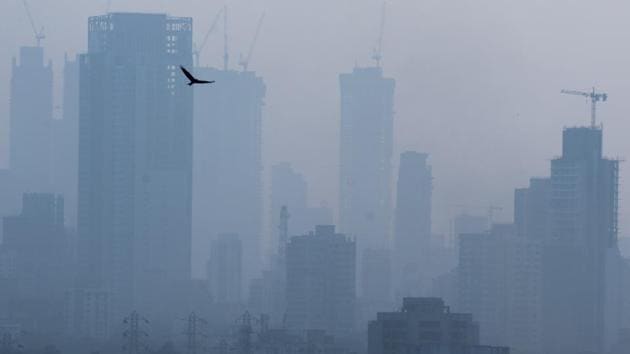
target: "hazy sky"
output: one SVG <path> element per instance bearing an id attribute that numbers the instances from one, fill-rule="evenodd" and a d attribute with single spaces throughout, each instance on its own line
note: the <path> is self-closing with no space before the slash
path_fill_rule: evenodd
<path id="1" fill-rule="evenodd" d="M 605 152 L 608 156 L 626 158 L 630 149 L 629 129 L 630 89 L 630 2 L 619 0 L 580 1 L 561 0 L 390 0 L 387 9 L 383 65 L 386 75 L 396 79 L 395 167 L 401 150 L 413 149 L 429 153 L 435 179 L 434 210 L 437 232 L 447 232 L 448 217 L 462 209 L 454 205 L 486 206 L 490 203 L 504 207 L 497 219 L 511 220 L 514 187 L 525 186 L 530 176 L 548 176 L 549 159 L 560 154 L 561 127 L 585 124 L 589 122 L 589 106 L 583 98 L 560 95 L 560 89 L 587 89 L 594 85 L 609 93 L 610 101 L 600 106 L 599 115 L 605 126 Z M 261 12 L 267 15 L 250 67 L 264 77 L 268 87 L 263 126 L 265 172 L 268 176 L 271 163 L 290 161 L 307 176 L 312 204 L 325 200 L 336 207 L 337 193 L 339 103 L 338 74 L 352 70 L 354 65 L 373 65 L 369 57 L 378 37 L 381 0 L 227 0 L 230 10 L 230 54 L 235 65 L 239 53 L 247 50 Z M 87 16 L 104 13 L 107 0 L 28 0 L 37 23 L 46 27 L 45 54 L 54 61 L 56 85 L 60 85 L 64 51 L 73 54 L 85 50 Z M 0 0 L 0 83 L 0 158 L 6 162 L 9 79 L 11 59 L 21 45 L 35 42 L 20 0 Z M 162 12 L 195 18 L 195 41 L 199 40 L 223 2 L 204 0 L 112 0 L 112 11 Z M 210 39 L 202 58 L 202 64 L 220 65 L 222 37 L 217 31 Z M 629 234 L 625 200 L 630 200 L 626 164 L 621 165 L 621 234 Z M 470 212 L 485 213 L 481 207 Z"/>

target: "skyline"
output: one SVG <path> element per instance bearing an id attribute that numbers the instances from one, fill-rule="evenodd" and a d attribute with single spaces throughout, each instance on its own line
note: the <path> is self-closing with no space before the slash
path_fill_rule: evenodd
<path id="1" fill-rule="evenodd" d="M 490 0 L 477 7 L 462 3 L 447 5 L 436 2 L 391 1 L 388 7 L 384 39 L 384 74 L 397 79 L 394 156 L 409 148 L 431 154 L 437 181 L 434 204 L 436 232 L 447 233 L 449 219 L 459 211 L 453 206 L 469 199 L 473 205 L 501 205 L 504 209 L 496 219 L 507 220 L 511 214 L 511 186 L 526 185 L 529 175 L 544 176 L 547 159 L 559 154 L 560 146 L 552 133 L 566 126 L 585 125 L 588 121 L 588 106 L 576 99 L 559 95 L 561 89 L 586 89 L 594 84 L 610 94 L 610 101 L 600 106 L 600 119 L 608 129 L 605 153 L 627 151 L 630 146 L 624 138 L 622 112 L 627 111 L 625 95 L 630 95 L 629 71 L 622 63 L 630 61 L 630 53 L 615 44 L 626 25 L 619 14 L 629 5 L 610 2 L 589 5 L 581 1 L 571 5 L 572 16 L 562 16 L 563 6 L 542 3 L 505 5 Z M 264 5 L 230 1 L 232 64 L 251 42 L 258 17 L 264 9 L 267 15 L 250 68 L 264 77 L 269 89 L 263 120 L 263 177 L 268 191 L 271 165 L 290 160 L 307 178 L 313 205 L 325 201 L 337 211 L 337 179 L 338 103 L 337 74 L 352 70 L 355 60 L 362 66 L 371 65 L 370 54 L 378 34 L 381 1 L 350 1 L 333 7 L 330 2 L 296 4 L 275 0 Z M 47 58 L 53 58 L 55 89 L 61 84 L 63 53 L 73 54 L 85 50 L 85 31 L 69 31 L 71 27 L 85 28 L 87 16 L 103 13 L 105 1 L 74 6 L 73 16 L 54 16 L 68 1 L 64 0 L 53 8 L 46 1 L 32 1 L 31 7 L 37 22 L 44 24 L 48 36 L 43 42 Z M 0 80 L 9 80 L 10 60 L 19 46 L 33 44 L 32 33 L 20 2 L 0 3 L 4 36 L 0 34 L 0 49 L 7 54 L 0 59 Z M 198 41 L 223 3 L 207 4 L 199 1 L 169 2 L 132 1 L 124 4 L 113 1 L 112 11 L 166 11 L 174 15 L 195 15 L 194 41 Z M 212 34 L 201 62 L 220 66 L 222 39 L 219 31 Z M 0 101 L 1 136 L 7 137 L 8 103 Z M 603 46 L 615 58 L 613 62 L 585 54 Z M 622 236 L 630 221 L 622 203 L 620 212 Z M 539 24 L 538 31 L 528 28 L 530 14 Z M 503 171 L 500 184 L 490 182 L 496 171 Z M 328 15 L 326 22 L 307 15 L 314 12 Z M 475 188 L 463 183 L 462 173 L 473 179 Z M 621 199 L 630 197 L 630 189 L 621 188 Z M 281 98 L 290 94 L 299 99 L 283 103 Z M 498 151 L 493 147 L 508 141 L 513 143 Z M 3 143 L 0 152 L 6 162 L 6 147 Z M 475 45 L 482 40 L 488 44 L 486 49 Z M 480 62 L 484 57 L 495 58 L 491 63 Z M 8 92 L 8 87 L 0 87 L 0 96 Z M 469 136 L 482 136 L 486 139 L 471 140 Z M 55 105 L 61 101 L 56 89 Z M 319 142 L 328 140 L 333 143 L 322 146 Z M 397 169 L 398 161 L 394 159 L 392 168 Z M 344 25 L 351 17 L 353 26 Z M 493 4 L 491 11 L 482 5 Z M 294 34 L 286 35 L 288 26 Z M 338 55 L 320 55 L 333 52 Z"/>

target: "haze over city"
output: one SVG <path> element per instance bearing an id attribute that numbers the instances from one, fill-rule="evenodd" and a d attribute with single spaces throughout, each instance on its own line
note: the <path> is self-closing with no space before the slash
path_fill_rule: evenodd
<path id="1" fill-rule="evenodd" d="M 153 322 L 150 351 L 198 353 L 192 330 L 172 324 L 186 316 L 188 325 L 209 322 L 210 352 L 280 352 L 274 345 L 321 346 L 331 353 L 397 353 L 395 345 L 424 353 L 429 342 L 452 354 L 474 349 L 493 354 L 611 354 L 630 341 L 630 245 L 626 167 L 630 104 L 629 3 L 621 1 L 377 0 L 274 0 L 260 1 L 156 0 L 3 0 L 0 4 L 0 214 L 4 220 L 0 243 L 0 293 L 0 337 L 7 353 L 19 344 L 34 352 L 49 344 L 69 353 L 114 350 L 129 323 Z M 394 318 L 410 328 L 427 320 L 462 328 L 461 339 L 430 340 L 401 343 L 388 327 Z M 186 85 L 189 71 L 208 85 Z M 249 330 L 258 337 L 250 344 L 237 335 Z M 596 123 L 591 125 L 592 99 L 598 99 Z M 126 352 L 141 352 L 138 341 L 124 347 Z M 54 329 L 56 316 L 64 324 Z M 557 307 L 557 320 L 548 312 Z"/>

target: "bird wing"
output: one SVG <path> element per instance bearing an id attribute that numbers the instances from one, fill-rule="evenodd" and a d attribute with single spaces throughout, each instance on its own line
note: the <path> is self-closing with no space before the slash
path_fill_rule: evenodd
<path id="1" fill-rule="evenodd" d="M 184 74 L 190 81 L 194 81 L 196 80 L 190 72 L 182 66 L 180 66 L 181 69 Z"/>
<path id="2" fill-rule="evenodd" d="M 196 80 L 196 83 L 201 84 L 211 84 L 215 82 L 214 80 L 210 81 L 200 80 Z"/>

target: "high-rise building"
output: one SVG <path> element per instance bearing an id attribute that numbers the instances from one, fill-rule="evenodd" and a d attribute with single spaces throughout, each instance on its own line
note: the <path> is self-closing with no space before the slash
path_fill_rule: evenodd
<path id="1" fill-rule="evenodd" d="M 336 233 L 334 225 L 321 226 L 316 226 L 315 231 L 307 235 L 292 237 L 287 247 L 287 257 L 286 261 L 287 273 L 286 290 L 287 303 L 286 322 L 287 328 L 298 331 L 313 329 L 323 330 L 335 335 L 346 334 L 354 328 L 356 288 L 356 248 L 355 241 L 342 234 Z"/>
<path id="2" fill-rule="evenodd" d="M 63 113 L 59 120 L 54 118 L 52 128 L 52 164 L 51 168 L 53 189 L 64 196 L 66 225 L 76 229 L 78 189 L 77 181 L 78 175 L 78 164 L 79 96 L 79 60 L 69 60 L 66 55 L 64 63 L 63 86 Z"/>
<path id="3" fill-rule="evenodd" d="M 151 317 L 154 333 L 163 324 L 170 326 L 183 303 L 190 280 L 192 173 L 192 91 L 179 71 L 179 65 L 190 66 L 192 62 L 192 18 L 170 17 L 163 14 L 111 13 L 90 18 L 88 22 L 88 53 L 80 56 L 79 157 L 79 208 L 78 231 L 82 244 L 82 276 L 78 285 L 82 288 L 103 289 L 111 293 L 109 299 L 113 313 L 112 318 L 117 319 L 134 310 Z"/>
<path id="4" fill-rule="evenodd" d="M 242 299 L 241 289 L 243 280 L 242 275 L 242 244 L 237 234 L 221 234 L 212 242 L 210 256 L 207 265 L 207 277 L 209 289 L 214 301 L 219 304 L 240 304 Z"/>
<path id="5" fill-rule="evenodd" d="M 419 296 L 423 279 L 427 277 L 430 271 L 429 258 L 432 257 L 431 232 L 432 175 L 431 168 L 427 163 L 428 154 L 408 151 L 401 154 L 397 186 L 397 194 L 395 214 L 395 232 L 394 245 L 397 277 L 395 286 L 397 295 L 408 296 Z M 430 281 L 426 278 L 424 284 Z"/>
<path id="6" fill-rule="evenodd" d="M 5 316 L 18 322 L 24 330 L 50 335 L 59 333 L 58 320 L 63 317 L 64 294 L 67 287 L 71 286 L 73 265 L 71 245 L 64 228 L 64 205 L 62 197 L 49 194 L 24 194 L 22 212 L 18 215 L 3 218 L 4 238 L 0 252 L 10 264 L 9 273 L 4 275 L 14 281 L 1 291 L 10 297 L 10 305 Z"/>
<path id="7" fill-rule="evenodd" d="M 388 238 L 391 225 L 391 165 L 393 138 L 393 104 L 395 83 L 394 79 L 384 77 L 380 66 L 369 68 L 355 68 L 352 73 L 341 74 L 339 79 L 341 92 L 340 155 L 340 203 L 340 230 L 348 235 L 357 237 L 358 244 L 361 249 L 367 248 L 380 249 L 388 246 Z"/>
<path id="8" fill-rule="evenodd" d="M 602 129 L 597 127 L 566 128 L 563 132 L 562 156 L 551 161 L 550 212 L 549 236 L 545 241 L 544 260 L 544 313 L 554 314 L 545 318 L 544 333 L 553 333 L 545 338 L 545 351 L 551 353 L 597 353 L 605 351 L 605 333 L 612 330 L 605 314 L 607 292 L 613 284 L 607 283 L 608 271 L 615 271 L 607 266 L 617 247 L 618 161 L 604 158 L 602 154 Z"/>
<path id="9" fill-rule="evenodd" d="M 263 205 L 262 192 L 261 133 L 262 112 L 266 88 L 262 78 L 250 71 L 221 70 L 210 68 L 195 68 L 195 74 L 201 77 L 211 78 L 222 84 L 195 90 L 194 182 L 193 217 L 195 243 L 202 249 L 207 250 L 212 238 L 221 233 L 235 233 L 239 235 L 243 248 L 243 275 L 246 280 L 258 275 L 262 260 L 262 209 Z M 203 263 L 208 254 L 200 255 Z"/>
<path id="10" fill-rule="evenodd" d="M 416 353 L 439 354 L 463 354 L 467 353 L 484 354 L 509 354 L 510 348 L 485 345 L 480 345 L 479 330 L 479 324 L 473 320 L 473 315 L 466 313 L 455 313 L 439 298 L 403 298 L 402 310 L 394 312 L 378 312 L 376 320 L 369 321 L 368 328 L 368 354 L 397 354 Z"/>
<path id="11" fill-rule="evenodd" d="M 544 240 L 548 232 L 549 222 L 550 192 L 551 182 L 549 178 L 531 178 L 529 187 L 516 189 L 514 201 L 514 220 L 517 230 L 519 236 Z"/>
<path id="12" fill-rule="evenodd" d="M 28 192 L 50 192 L 51 127 L 53 116 L 53 75 L 51 62 L 45 63 L 44 58 L 44 48 L 39 47 L 20 47 L 20 60 L 13 59 L 10 96 L 10 167 L 19 185 L 16 189 L 17 193 Z"/>

